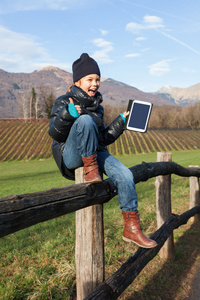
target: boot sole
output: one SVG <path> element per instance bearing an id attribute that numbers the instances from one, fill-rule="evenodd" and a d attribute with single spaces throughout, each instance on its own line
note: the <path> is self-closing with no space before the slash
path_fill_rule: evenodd
<path id="1" fill-rule="evenodd" d="M 152 247 L 153 246 L 147 247 L 148 246 L 143 246 L 134 241 L 123 236 L 122 235 L 122 239 L 126 242 L 132 243 L 131 242 L 138 245 L 139 247 L 146 248 L 148 249 L 153 248 L 157 246 L 157 243 L 156 245 Z"/>

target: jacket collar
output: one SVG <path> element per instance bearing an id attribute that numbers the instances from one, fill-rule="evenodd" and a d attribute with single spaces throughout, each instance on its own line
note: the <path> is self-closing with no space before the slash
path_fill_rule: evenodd
<path id="1" fill-rule="evenodd" d="M 72 88 L 72 93 L 76 100 L 76 101 L 80 103 L 80 106 L 89 110 L 92 111 L 96 110 L 97 108 L 100 104 L 103 101 L 102 96 L 98 91 L 95 96 L 96 97 L 91 97 L 85 92 L 80 88 L 75 85 L 73 85 Z"/>

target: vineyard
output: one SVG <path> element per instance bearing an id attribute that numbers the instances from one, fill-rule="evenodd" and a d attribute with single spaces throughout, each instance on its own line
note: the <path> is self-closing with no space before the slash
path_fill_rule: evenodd
<path id="1" fill-rule="evenodd" d="M 52 158 L 51 146 L 52 140 L 48 134 L 49 120 L 44 119 L 37 121 L 26 121 L 17 119 L 7 120 L 0 119 L 1 130 L 0 137 L 0 161 L 24 160 Z M 170 151 L 189 150 L 200 149 L 200 129 L 193 130 L 157 129 L 148 129 L 147 133 L 138 133 L 131 131 L 124 131 L 123 135 L 114 143 L 108 147 L 109 152 L 114 155 L 122 155 L 157 152 L 160 151 Z"/>

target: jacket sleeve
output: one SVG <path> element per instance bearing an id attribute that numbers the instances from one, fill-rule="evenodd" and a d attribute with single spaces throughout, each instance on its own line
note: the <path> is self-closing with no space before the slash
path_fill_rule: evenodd
<path id="1" fill-rule="evenodd" d="M 65 142 L 66 140 L 72 125 L 75 120 L 68 112 L 67 107 L 69 102 L 67 97 L 65 96 L 61 96 L 56 100 L 54 105 L 52 109 L 51 116 L 49 131 L 49 135 L 55 140 L 60 143 L 61 142 Z"/>
<path id="2" fill-rule="evenodd" d="M 107 146 L 107 145 L 111 144 L 116 140 L 117 140 L 119 136 L 123 133 L 124 129 L 124 122 L 121 116 L 120 115 L 114 119 L 106 128 L 104 126 L 104 130 L 101 131 L 99 138 L 99 144 Z"/>

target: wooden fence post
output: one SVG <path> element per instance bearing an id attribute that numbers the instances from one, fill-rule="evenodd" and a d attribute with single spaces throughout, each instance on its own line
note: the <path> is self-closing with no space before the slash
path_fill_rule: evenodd
<path id="1" fill-rule="evenodd" d="M 100 283 L 104 281 L 104 240 L 103 217 L 103 204 L 99 204 L 91 206 L 76 211 L 76 246 L 75 250 L 76 268 L 76 282 L 77 300 L 82 300 L 90 294 Z M 75 170 L 75 183 L 83 183 L 84 181 L 83 171 L 83 167 L 82 167 Z"/>
<path id="2" fill-rule="evenodd" d="M 189 180 L 190 180 L 190 209 L 196 206 L 200 205 L 200 193 L 199 182 L 199 178 L 197 177 L 191 176 Z M 200 214 L 196 214 L 195 216 L 191 217 L 191 222 L 195 222 L 200 220 Z M 191 165 L 188 167 L 200 167 L 196 165 L 195 165 Z"/>
<path id="3" fill-rule="evenodd" d="M 165 221 L 171 216 L 171 175 L 163 175 L 161 176 L 157 176 L 156 179 L 155 183 L 156 189 L 156 200 L 157 220 L 157 225 L 159 229 Z M 164 245 L 161 249 L 159 254 L 161 258 L 168 258 L 173 259 L 176 257 L 175 256 L 173 234 L 173 232 L 170 237 L 167 240 Z M 167 152 L 158 152 L 157 155 L 157 160 L 158 162 L 165 161 L 171 161 L 172 157 L 171 153 Z"/>

